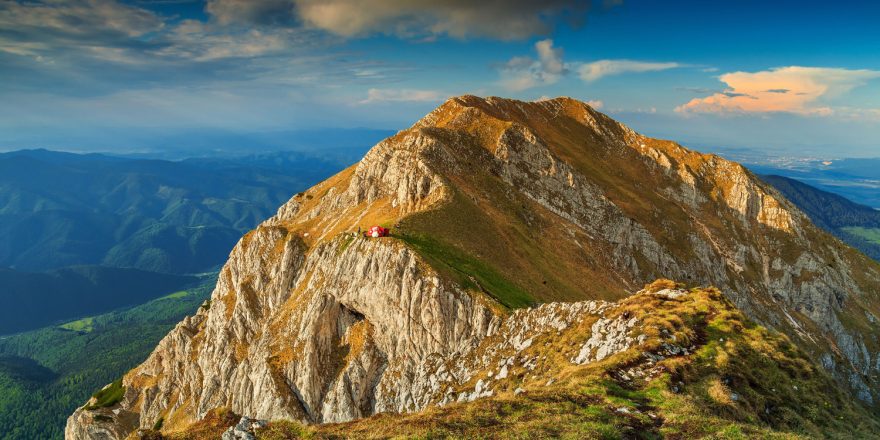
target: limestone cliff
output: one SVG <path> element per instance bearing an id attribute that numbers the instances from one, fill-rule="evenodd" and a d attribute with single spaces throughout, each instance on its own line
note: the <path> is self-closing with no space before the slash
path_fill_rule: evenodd
<path id="1" fill-rule="evenodd" d="M 570 363 L 587 364 L 636 343 L 628 320 L 604 322 L 600 315 L 608 300 L 618 300 L 650 280 L 663 277 L 716 286 L 751 318 L 789 334 L 806 352 L 869 403 L 877 397 L 880 270 L 876 264 L 814 227 L 800 211 L 738 164 L 690 151 L 676 144 L 645 137 L 568 97 L 534 103 L 467 96 L 451 99 L 411 127 L 376 145 L 359 163 L 296 197 L 280 208 L 278 214 L 241 239 L 223 269 L 210 301 L 195 315 L 182 321 L 141 365 L 124 376 L 125 396 L 116 407 L 94 410 L 79 409 L 68 419 L 67 438 L 122 438 L 161 419 L 165 430 L 181 429 L 219 407 L 260 419 L 293 419 L 316 423 L 348 421 L 380 412 L 411 412 L 432 405 L 487 396 L 492 390 L 479 382 L 466 392 L 459 387 L 488 365 L 492 353 L 526 345 L 535 329 L 558 330 L 591 316 L 600 320 Z M 374 224 L 391 225 L 394 237 L 375 240 L 352 236 L 351 231 Z M 518 360 L 492 358 L 499 373 Z M 512 309 L 558 301 L 527 310 Z"/>

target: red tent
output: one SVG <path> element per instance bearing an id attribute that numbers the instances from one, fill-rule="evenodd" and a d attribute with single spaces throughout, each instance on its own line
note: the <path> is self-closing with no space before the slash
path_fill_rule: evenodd
<path id="1" fill-rule="evenodd" d="M 372 226 L 365 232 L 363 236 L 376 238 L 381 237 L 387 237 L 390 233 L 389 229 L 378 226 Z"/>

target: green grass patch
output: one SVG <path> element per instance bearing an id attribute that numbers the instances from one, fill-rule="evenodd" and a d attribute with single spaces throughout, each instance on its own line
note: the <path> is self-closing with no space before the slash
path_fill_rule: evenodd
<path id="1" fill-rule="evenodd" d="M 94 327 L 94 317 L 87 317 L 81 319 L 63 324 L 58 327 L 68 330 L 86 333 L 93 331 Z"/>
<path id="2" fill-rule="evenodd" d="M 122 379 L 120 378 L 115 381 L 108 386 L 95 393 L 92 397 L 97 400 L 92 404 L 86 406 L 86 410 L 94 410 L 94 409 L 110 407 L 121 401 L 125 392 L 125 388 L 122 384 Z"/>
<path id="3" fill-rule="evenodd" d="M 341 238 L 342 242 L 341 244 L 338 248 L 337 255 L 342 253 L 351 245 L 355 238 L 355 235 L 346 233 L 342 240 Z"/>
<path id="4" fill-rule="evenodd" d="M 842 227 L 841 230 L 851 234 L 862 238 L 872 243 L 880 245 L 880 228 L 868 228 L 851 226 L 849 227 Z"/>
<path id="5" fill-rule="evenodd" d="M 497 270 L 490 265 L 474 257 L 455 247 L 430 236 L 421 234 L 405 234 L 396 236 L 417 252 L 433 267 L 452 276 L 455 281 L 466 288 L 484 292 L 509 309 L 533 306 L 537 302 L 526 291 L 507 279 Z"/>
<path id="6" fill-rule="evenodd" d="M 257 431 L 256 437 L 260 440 L 276 440 L 299 439 L 307 439 L 314 438 L 314 432 L 307 426 L 295 421 L 274 421 L 264 428 Z"/>
<path id="7" fill-rule="evenodd" d="M 182 290 L 182 291 L 175 292 L 160 298 L 158 299 L 179 299 L 185 297 L 190 294 L 190 292 L 186 290 Z"/>

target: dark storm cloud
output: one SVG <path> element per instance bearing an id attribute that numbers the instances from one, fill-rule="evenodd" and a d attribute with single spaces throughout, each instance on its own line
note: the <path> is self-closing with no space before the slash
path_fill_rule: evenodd
<path id="1" fill-rule="evenodd" d="M 744 93 L 739 93 L 735 92 L 725 91 L 726 92 L 721 92 L 721 94 L 729 98 L 744 97 L 755 99 L 757 99 L 755 97 Z"/>
<path id="2" fill-rule="evenodd" d="M 373 34 L 386 34 L 406 38 L 421 38 L 445 35 L 457 38 L 482 37 L 503 40 L 516 40 L 550 33 L 554 20 L 563 17 L 573 23 L 581 23 L 590 5 L 590 1 L 548 0 L 541 1 L 529 0 L 424 0 L 420 1 L 404 0 L 277 0 L 252 1 L 244 0 L 210 0 L 207 9 L 218 22 L 249 24 L 286 24 L 300 22 L 309 27 L 320 29 L 340 36 L 349 37 Z"/>
<path id="3" fill-rule="evenodd" d="M 230 24 L 234 23 L 265 26 L 271 25 L 276 26 L 293 25 L 296 21 L 294 2 L 289 0 L 208 0 L 205 9 L 219 24 Z"/>
<path id="4" fill-rule="evenodd" d="M 675 90 L 681 91 L 685 91 L 693 93 L 702 94 L 715 93 L 718 89 L 713 89 L 701 87 L 676 87 Z"/>
<path id="5" fill-rule="evenodd" d="M 73 0 L 67 1 L 50 0 L 42 2 L 18 2 L 14 1 L 0 3 L 0 36 L 3 50 L 11 52 L 19 51 L 26 52 L 51 44 L 87 45 L 92 44 L 111 47 L 130 44 L 127 40 L 160 30 L 164 25 L 163 20 L 153 13 L 143 9 L 122 4 L 112 0 Z"/>

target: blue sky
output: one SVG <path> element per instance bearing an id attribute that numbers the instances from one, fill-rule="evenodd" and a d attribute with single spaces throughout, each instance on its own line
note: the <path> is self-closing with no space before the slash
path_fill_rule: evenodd
<path id="1" fill-rule="evenodd" d="M 528 100 L 564 95 L 582 99 L 648 135 L 672 139 L 705 150 L 746 147 L 772 155 L 880 156 L 880 28 L 875 22 L 880 15 L 878 2 L 740 1 L 733 2 L 600 0 L 588 2 L 505 0 L 468 1 L 464 0 L 216 0 L 68 1 L 49 0 L 0 2 L 0 149 L 38 147 L 127 151 L 154 147 L 172 139 L 182 143 L 204 132 L 240 134 L 337 127 L 404 128 L 450 96 L 468 94 L 505 96 Z"/>

